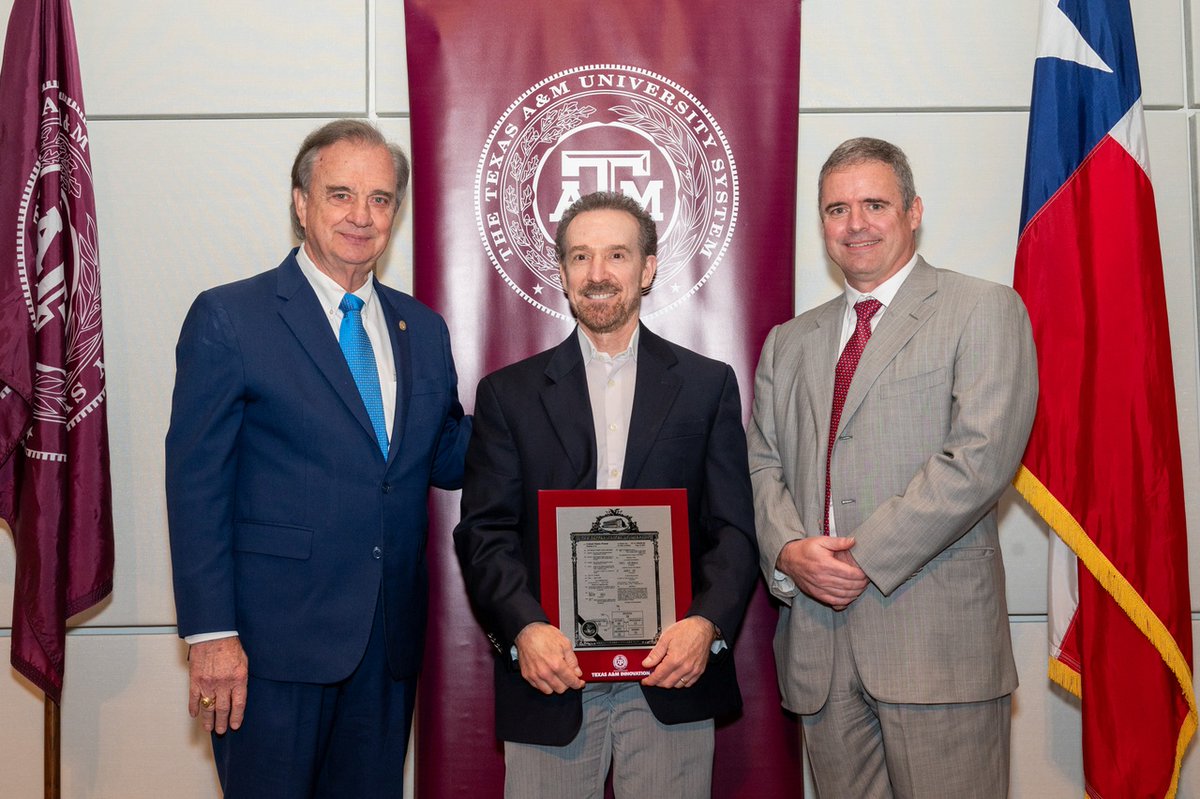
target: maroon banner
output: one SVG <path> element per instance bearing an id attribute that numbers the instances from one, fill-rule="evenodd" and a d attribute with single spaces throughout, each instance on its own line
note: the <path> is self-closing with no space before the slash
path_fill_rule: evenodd
<path id="1" fill-rule="evenodd" d="M 13 529 L 17 550 L 11 660 L 14 667 L 58 703 L 62 696 L 66 618 L 94 605 L 112 591 L 114 557 L 109 474 L 97 234 L 87 127 L 71 13 L 68 0 L 16 0 L 10 17 L 0 78 L 0 327 L 0 514 Z"/>
<path id="2" fill-rule="evenodd" d="M 559 343 L 574 326 L 558 277 L 552 237 L 560 214 L 577 196 L 598 190 L 618 190 L 642 202 L 659 226 L 658 276 L 642 307 L 642 320 L 658 334 L 735 366 L 748 416 L 754 366 L 769 328 L 792 315 L 799 50 L 799 0 L 762 0 L 750 14 L 742 4 L 711 0 L 675 0 L 654 4 L 533 0 L 406 0 L 406 22 L 414 171 L 415 294 L 447 316 L 464 400 L 471 402 L 477 381 L 486 373 Z M 433 596 L 417 728 L 417 786 L 421 797 L 501 796 L 503 762 L 494 734 L 490 649 L 469 609 L 448 534 L 459 514 L 453 502 L 444 499 L 429 547 Z M 740 718 L 718 728 L 713 794 L 718 797 L 796 796 L 801 786 L 799 727 L 780 709 L 771 644 L 776 614 L 763 590 L 755 599 L 735 648 L 746 709 Z"/>

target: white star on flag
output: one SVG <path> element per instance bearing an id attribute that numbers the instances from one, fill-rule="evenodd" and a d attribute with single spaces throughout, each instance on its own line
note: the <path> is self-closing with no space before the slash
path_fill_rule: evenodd
<path id="1" fill-rule="evenodd" d="M 1084 39 L 1072 20 L 1060 9 L 1056 0 L 1042 0 L 1041 33 L 1038 44 L 1037 58 L 1055 58 L 1072 62 L 1108 73 L 1113 71 Z"/>

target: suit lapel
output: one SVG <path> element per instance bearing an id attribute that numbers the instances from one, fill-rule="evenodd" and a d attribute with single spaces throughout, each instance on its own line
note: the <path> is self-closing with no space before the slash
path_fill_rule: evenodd
<path id="1" fill-rule="evenodd" d="M 389 452 L 388 463 L 391 464 L 400 450 L 412 393 L 412 363 L 407 321 L 401 317 L 398 311 L 385 296 L 377 279 L 375 285 L 375 297 L 380 300 L 391 342 L 392 354 L 397 378 L 395 408 Z"/>
<path id="2" fill-rule="evenodd" d="M 630 488 L 635 486 L 654 442 L 680 390 L 681 378 L 672 371 L 678 360 L 665 341 L 642 326 L 640 330 L 634 400 L 626 448 L 622 482 L 622 487 Z"/>
<path id="3" fill-rule="evenodd" d="M 840 427 L 844 428 L 873 387 L 881 373 L 920 328 L 936 310 L 936 303 L 932 301 L 937 291 L 936 271 L 919 258 L 913 271 L 902 285 L 893 302 L 879 322 L 865 348 L 850 385 L 841 418 Z"/>
<path id="4" fill-rule="evenodd" d="M 594 426 L 582 357 L 576 333 L 572 334 L 555 349 L 545 370 L 547 382 L 539 395 L 551 427 L 558 438 L 575 474 L 580 475 L 574 489 L 594 489 L 596 485 L 596 447 Z"/>
<path id="5" fill-rule="evenodd" d="M 293 253 L 278 269 L 277 296 L 279 300 L 279 314 L 336 394 L 359 422 L 372 441 L 375 441 L 375 433 L 364 404 L 335 336 L 325 320 L 325 311 L 321 307 L 314 291 L 301 271 Z"/>
<path id="6" fill-rule="evenodd" d="M 845 308 L 844 297 L 840 295 L 834 300 L 829 302 L 818 314 L 815 327 L 805 336 L 803 343 L 803 354 L 801 368 L 796 371 L 796 380 L 806 386 L 811 393 L 811 403 L 823 410 L 822 423 L 827 430 L 830 419 L 836 366 L 838 356 L 842 322 Z"/>

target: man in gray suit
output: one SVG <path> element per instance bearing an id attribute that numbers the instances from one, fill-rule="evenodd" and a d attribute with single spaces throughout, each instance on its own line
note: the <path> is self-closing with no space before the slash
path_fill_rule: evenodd
<path id="1" fill-rule="evenodd" d="M 775 646 L 784 707 L 802 715 L 813 777 L 822 797 L 1004 797 L 1007 792 L 1011 692 L 1018 686 L 1009 632 L 995 504 L 1017 468 L 1033 421 L 1038 379 L 1030 324 L 1023 303 L 1010 288 L 932 267 L 915 250 L 923 210 L 906 157 L 895 145 L 864 137 L 845 142 L 832 153 L 820 172 L 819 200 L 826 250 L 845 276 L 844 294 L 770 331 L 758 366 L 749 444 L 760 560 L 772 592 L 783 602 Z"/>

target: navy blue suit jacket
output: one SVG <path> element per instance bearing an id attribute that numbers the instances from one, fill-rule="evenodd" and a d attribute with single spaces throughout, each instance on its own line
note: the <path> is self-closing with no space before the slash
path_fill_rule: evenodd
<path id="1" fill-rule="evenodd" d="M 596 489 L 596 443 L 583 359 L 575 332 L 558 346 L 489 375 L 479 385 L 462 498 L 462 518 L 454 534 L 467 589 L 482 623 L 497 646 L 495 677 L 497 735 L 504 740 L 547 745 L 569 744 L 581 725 L 581 691 L 545 696 L 527 684 L 509 654 L 516 635 L 529 623 L 548 620 L 540 602 L 537 496 L 540 489 Z M 748 462 L 736 376 L 730 367 L 668 342 L 641 327 L 634 400 L 622 480 L 622 488 L 687 488 L 693 600 L 685 615 L 700 615 L 715 623 L 732 646 L 756 577 L 757 556 Z M 678 723 L 734 714 L 741 707 L 731 648 L 711 657 L 704 675 L 687 689 L 642 688 L 653 713 L 663 723 Z"/>
<path id="2" fill-rule="evenodd" d="M 177 618 L 180 636 L 225 629 L 238 631 L 253 675 L 272 680 L 331 683 L 350 675 L 364 652 L 381 595 L 389 665 L 395 678 L 412 677 L 419 669 L 426 619 L 428 577 L 425 562 L 428 487 L 458 488 L 470 425 L 457 399 L 457 382 L 445 320 L 410 296 L 375 283 L 390 334 L 397 375 L 397 402 L 387 462 L 377 445 L 367 412 L 323 309 L 292 252 L 276 269 L 201 293 L 185 320 L 177 348 L 177 373 L 166 450 L 166 486 Z"/>

